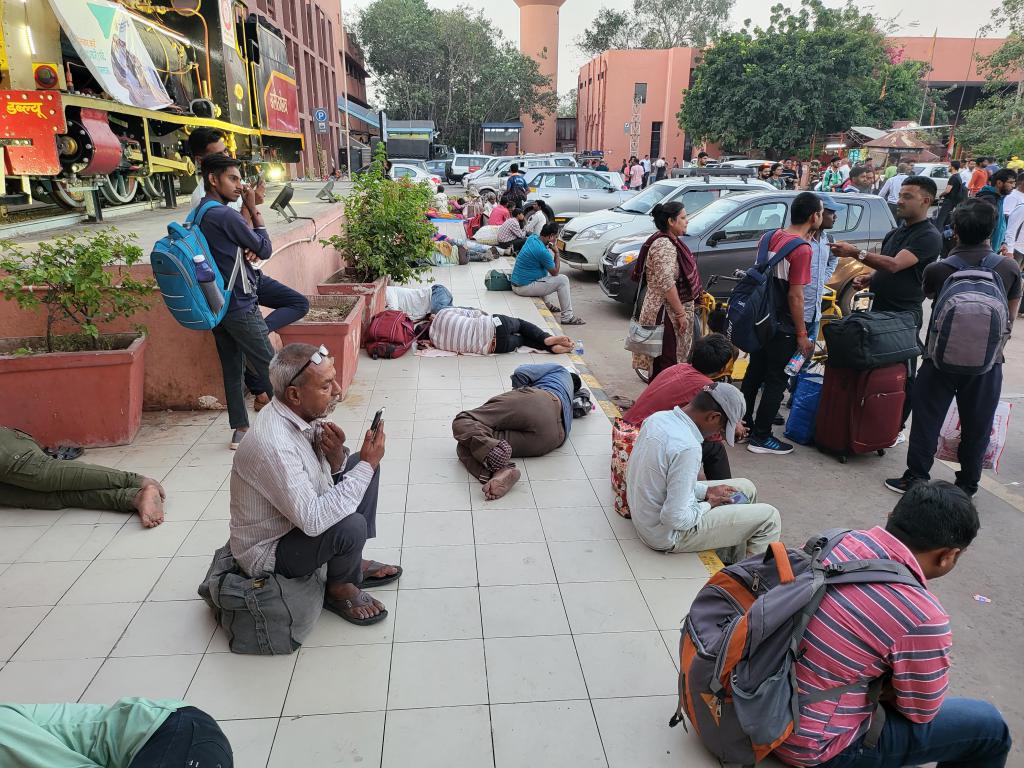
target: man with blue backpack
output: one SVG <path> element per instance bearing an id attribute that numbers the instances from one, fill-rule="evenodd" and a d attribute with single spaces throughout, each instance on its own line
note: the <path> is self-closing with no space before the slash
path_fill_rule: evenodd
<path id="1" fill-rule="evenodd" d="M 956 485 L 972 496 L 976 494 L 1002 384 L 1003 350 L 1021 302 L 1022 282 L 1020 269 L 1014 260 L 994 253 L 988 242 L 1000 214 L 984 199 L 967 199 L 952 212 L 952 227 L 957 243 L 945 259 L 928 265 L 923 272 L 923 292 L 933 303 L 924 359 L 914 383 L 913 414 L 906 469 L 903 477 L 884 480 L 885 487 L 900 494 L 929 479 L 939 434 L 950 405 L 955 398 L 959 414 L 961 433 L 958 455 L 961 469 L 956 473 Z"/>

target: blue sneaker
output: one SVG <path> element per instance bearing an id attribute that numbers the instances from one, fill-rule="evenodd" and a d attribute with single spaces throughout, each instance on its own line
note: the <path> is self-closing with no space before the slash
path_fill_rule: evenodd
<path id="1" fill-rule="evenodd" d="M 794 449 L 793 445 L 782 441 L 771 435 L 761 438 L 751 436 L 748 441 L 747 450 L 753 453 L 784 455 L 791 453 Z"/>

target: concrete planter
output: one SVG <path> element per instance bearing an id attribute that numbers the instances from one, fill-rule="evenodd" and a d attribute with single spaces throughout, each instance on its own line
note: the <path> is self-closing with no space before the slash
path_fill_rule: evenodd
<path id="1" fill-rule="evenodd" d="M 318 309 L 343 307 L 351 303 L 351 308 L 343 319 L 324 321 L 305 319 L 279 329 L 278 333 L 283 344 L 304 343 L 317 346 L 324 344 L 334 358 L 338 381 L 342 391 L 342 398 L 346 397 L 358 365 L 362 336 L 362 318 L 365 312 L 366 296 L 317 295 L 309 297 L 311 315 Z"/>
<path id="2" fill-rule="evenodd" d="M 323 295 L 361 296 L 365 298 L 365 305 L 361 328 L 365 332 L 372 317 L 385 309 L 386 305 L 386 290 L 389 280 L 388 276 L 384 276 L 372 282 L 354 282 L 351 274 L 347 269 L 342 269 L 329 276 L 317 285 L 317 293 Z"/>
<path id="3" fill-rule="evenodd" d="M 106 351 L 60 352 L 25 355 L 0 354 L 0 420 L 0 424 L 21 430 L 31 435 L 42 445 L 75 444 L 85 447 L 96 447 L 129 444 L 134 438 L 141 424 L 145 360 L 148 337 L 134 334 L 115 334 L 127 341 L 126 348 Z"/>

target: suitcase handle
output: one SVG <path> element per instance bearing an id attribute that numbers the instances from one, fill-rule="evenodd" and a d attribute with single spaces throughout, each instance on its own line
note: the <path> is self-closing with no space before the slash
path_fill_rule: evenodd
<path id="1" fill-rule="evenodd" d="M 851 306 L 854 312 L 867 311 L 871 311 L 873 307 L 873 303 L 875 298 L 875 293 L 869 290 L 863 290 L 854 294 L 851 301 Z M 857 306 L 860 301 L 866 301 L 866 307 Z"/>

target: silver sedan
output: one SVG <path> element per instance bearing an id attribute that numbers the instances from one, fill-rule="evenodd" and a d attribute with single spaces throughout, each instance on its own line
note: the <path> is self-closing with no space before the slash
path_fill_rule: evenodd
<path id="1" fill-rule="evenodd" d="M 635 191 L 624 190 L 612 183 L 602 173 L 580 169 L 563 169 L 549 168 L 528 172 L 527 181 L 530 191 L 527 200 L 540 200 L 552 207 L 557 223 L 563 223 L 575 217 L 590 212 L 613 208 L 634 195 Z"/>

